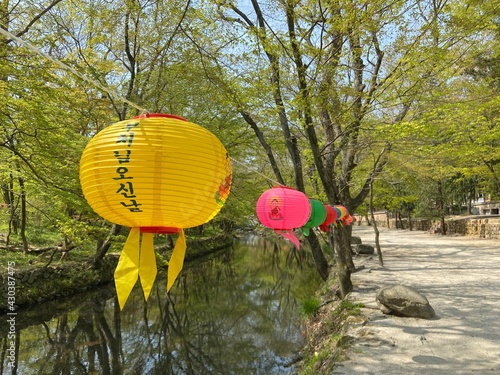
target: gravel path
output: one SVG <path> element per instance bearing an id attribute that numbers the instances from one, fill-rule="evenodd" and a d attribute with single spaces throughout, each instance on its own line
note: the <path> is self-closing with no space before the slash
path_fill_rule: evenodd
<path id="1" fill-rule="evenodd" d="M 346 333 L 353 338 L 348 360 L 339 364 L 332 374 L 389 374 L 408 375 L 500 374 L 500 241 L 454 236 L 442 236 L 423 232 L 380 228 L 380 241 L 384 258 L 384 267 L 379 267 L 376 255 L 355 257 L 355 266 L 365 265 L 365 269 L 352 275 L 354 286 L 352 299 L 364 303 L 366 307 L 361 310 L 368 320 L 365 324 L 352 324 Z M 414 287 L 426 297 L 436 312 L 436 318 L 430 320 L 383 315 L 377 307 L 375 300 L 376 292 L 383 286 L 402 284 Z M 373 227 L 354 227 L 353 235 L 359 236 L 365 244 L 375 245 Z"/>

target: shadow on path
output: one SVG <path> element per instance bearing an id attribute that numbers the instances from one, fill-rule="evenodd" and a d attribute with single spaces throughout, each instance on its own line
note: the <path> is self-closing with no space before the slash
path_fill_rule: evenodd
<path id="1" fill-rule="evenodd" d="M 365 269 L 352 275 L 354 290 L 350 298 L 365 304 L 363 311 L 368 320 L 366 324 L 350 327 L 346 333 L 353 338 L 348 361 L 339 363 L 333 374 L 431 374 L 435 375 L 464 374 L 500 374 L 500 241 L 436 235 L 421 232 L 380 228 L 380 242 L 384 259 L 384 267 L 379 267 L 376 255 L 355 257 L 355 266 L 364 265 Z M 437 314 L 436 318 L 430 320 L 398 317 L 382 314 L 376 305 L 375 298 L 377 291 L 382 287 L 398 284 L 413 286 L 427 297 Z M 374 245 L 374 233 L 372 227 L 353 227 L 353 235 L 361 237 L 363 243 Z"/>

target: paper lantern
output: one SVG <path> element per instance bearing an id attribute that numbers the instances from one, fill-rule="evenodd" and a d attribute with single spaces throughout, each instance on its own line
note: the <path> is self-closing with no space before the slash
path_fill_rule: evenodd
<path id="1" fill-rule="evenodd" d="M 341 213 L 341 214 L 338 218 L 338 220 L 340 220 L 347 216 L 349 214 L 347 208 L 341 205 L 335 205 L 334 207 L 340 211 Z"/>
<path id="2" fill-rule="evenodd" d="M 327 213 L 325 206 L 323 203 L 315 199 L 309 199 L 311 206 L 311 213 L 310 217 L 306 223 L 301 229 L 303 234 L 306 236 L 308 236 L 311 228 L 317 227 L 325 221 Z"/>
<path id="3" fill-rule="evenodd" d="M 339 220 L 342 216 L 343 215 L 342 211 L 338 208 L 336 207 L 338 206 L 332 206 L 335 211 L 336 211 L 337 215 L 336 221 L 337 220 Z"/>
<path id="4" fill-rule="evenodd" d="M 168 265 L 167 292 L 183 267 L 186 245 L 183 229 L 198 226 L 211 220 L 219 211 L 226 200 L 230 191 L 232 174 L 230 159 L 222 143 L 209 131 L 180 117 L 163 114 L 147 114 L 116 123 L 104 129 L 91 139 L 83 152 L 80 164 L 80 177 L 83 194 L 94 211 L 108 221 L 131 228 L 115 272 L 115 281 L 120 307 L 124 305 L 139 276 L 146 300 L 147 300 L 157 272 L 153 244 L 153 233 L 180 233 Z"/>
<path id="5" fill-rule="evenodd" d="M 348 214 L 343 218 L 341 220 L 342 225 L 351 225 L 354 220 L 354 218 L 349 214 Z"/>
<path id="6" fill-rule="evenodd" d="M 342 226 L 346 225 L 350 225 L 353 221 L 353 217 L 348 212 L 347 208 L 341 205 L 335 205 L 334 208 L 339 212 L 339 216 L 337 220 L 340 225 Z"/>
<path id="7" fill-rule="evenodd" d="M 333 207 L 329 205 L 324 205 L 327 213 L 326 217 L 324 221 L 320 226 L 320 230 L 325 232 L 329 232 L 330 231 L 330 227 L 338 218 L 338 214 L 334 207 Z"/>
<path id="8" fill-rule="evenodd" d="M 302 227 L 309 219 L 311 212 L 311 203 L 305 194 L 292 188 L 280 186 L 276 186 L 264 192 L 259 198 L 256 205 L 256 212 L 260 222 L 265 226 L 274 229 L 274 231 L 293 242 L 300 249 L 300 244 L 293 232 L 293 229 Z"/>

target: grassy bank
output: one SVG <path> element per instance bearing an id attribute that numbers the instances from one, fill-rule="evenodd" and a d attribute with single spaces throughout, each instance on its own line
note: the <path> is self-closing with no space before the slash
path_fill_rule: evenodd
<path id="1" fill-rule="evenodd" d="M 333 279 L 328 281 L 319 292 L 315 303 L 310 301 L 305 303 L 304 312 L 306 345 L 302 354 L 302 360 L 296 364 L 298 371 L 298 375 L 328 375 L 332 373 L 337 362 L 346 359 L 346 350 L 349 345 L 349 338 L 345 333 L 349 324 L 363 322 L 365 318 L 361 314 L 361 309 L 362 305 L 353 303 L 349 299 L 349 295 L 345 300 L 340 300 L 335 297 L 336 281 Z"/>

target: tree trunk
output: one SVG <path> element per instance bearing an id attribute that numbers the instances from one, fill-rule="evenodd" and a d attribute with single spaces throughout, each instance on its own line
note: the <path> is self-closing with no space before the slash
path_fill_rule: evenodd
<path id="1" fill-rule="evenodd" d="M 375 235 L 375 241 L 377 253 L 379 264 L 381 266 L 383 266 L 383 258 L 379 240 L 379 231 L 375 220 L 374 219 L 373 198 L 373 180 L 370 185 L 370 202 L 369 200 L 370 207 L 370 211 L 373 223 Z"/>
<path id="2" fill-rule="evenodd" d="M 329 273 L 329 266 L 327 261 L 324 255 L 319 241 L 314 231 L 312 229 L 307 237 L 306 237 L 311 249 L 312 254 L 315 262 L 316 268 L 321 278 L 325 281 L 328 279 Z"/>
<path id="3" fill-rule="evenodd" d="M 339 297 L 342 299 L 346 297 L 348 293 L 352 292 L 353 287 L 351 279 L 351 274 L 355 269 L 355 267 L 352 259 L 351 240 L 351 232 L 352 228 L 349 226 L 334 229 L 335 248 L 336 260 L 337 265 L 336 269 L 340 291 Z"/>
<path id="4" fill-rule="evenodd" d="M 382 251 L 380 245 L 379 238 L 380 234 L 376 223 L 374 222 L 375 241 L 377 253 L 379 264 L 380 266 L 384 266 Z"/>
<path id="5" fill-rule="evenodd" d="M 6 204 L 8 204 L 10 216 L 9 223 L 9 236 L 12 231 L 14 234 L 18 234 L 18 229 L 20 225 L 19 220 L 17 213 L 17 205 L 14 193 L 14 179 L 12 174 L 10 174 L 9 179 L 8 185 L 6 186 L 6 190 L 4 193 L 4 199 Z"/>
<path id="6" fill-rule="evenodd" d="M 96 265 L 100 263 L 106 254 L 110 247 L 113 242 L 113 237 L 119 234 L 121 230 L 122 226 L 116 224 L 112 224 L 114 225 L 112 226 L 109 234 L 105 241 L 101 244 L 99 246 L 94 257 L 94 262 L 93 260 L 94 265 Z"/>
<path id="7" fill-rule="evenodd" d="M 368 214 L 367 214 L 364 216 L 366 220 L 368 226 L 371 226 L 372 225 L 370 221 L 370 217 L 369 219 Z M 371 218 L 373 222 L 375 222 L 374 215 L 372 215 L 372 218 Z M 361 221 L 362 221 L 360 218 L 360 223 L 361 225 Z"/>
<path id="8" fill-rule="evenodd" d="M 337 274 L 339 280 L 340 292 L 340 298 L 345 298 L 348 293 L 352 291 L 351 273 L 355 270 L 355 267 L 352 259 L 351 240 L 351 232 L 352 228 L 348 226 L 337 228 L 334 233 L 336 248 Z"/>
<path id="9" fill-rule="evenodd" d="M 167 248 L 169 249 L 173 249 L 174 247 L 174 243 L 172 235 L 168 234 L 166 234 L 166 240 Z"/>
<path id="10" fill-rule="evenodd" d="M 440 215 L 440 220 L 442 231 L 442 235 L 446 235 L 445 216 L 445 206 L 446 208 L 445 198 L 444 194 L 442 181 L 438 181 L 438 200 L 437 204 L 439 209 Z"/>
<path id="11" fill-rule="evenodd" d="M 337 264 L 337 259 L 335 248 L 334 230 L 332 226 L 332 230 L 331 231 L 327 233 L 328 242 L 332 251 L 332 257 L 334 264 Z"/>
<path id="12" fill-rule="evenodd" d="M 353 287 L 351 279 L 351 274 L 352 272 L 343 264 L 339 261 L 337 263 L 337 274 L 339 281 L 340 293 L 339 298 L 344 299 L 353 289 Z"/>
<path id="13" fill-rule="evenodd" d="M 26 225 L 27 221 L 26 202 L 26 193 L 25 189 L 24 180 L 22 177 L 19 177 L 18 180 L 20 188 L 21 194 L 20 193 L 21 209 L 20 235 L 23 243 L 23 251 L 25 255 L 26 253 L 27 255 L 29 246 L 28 243 L 26 236 Z"/>
<path id="14" fill-rule="evenodd" d="M 442 215 L 440 219 L 442 231 L 442 235 L 446 235 L 447 234 L 447 230 L 446 226 L 445 217 Z"/>
<path id="15" fill-rule="evenodd" d="M 352 228 L 349 224 L 349 226 L 342 226 L 335 228 L 334 235 L 336 247 L 336 251 L 337 259 L 347 266 L 347 268 L 354 272 L 355 266 L 353 262 L 352 255 L 351 241 L 352 233 Z"/>

